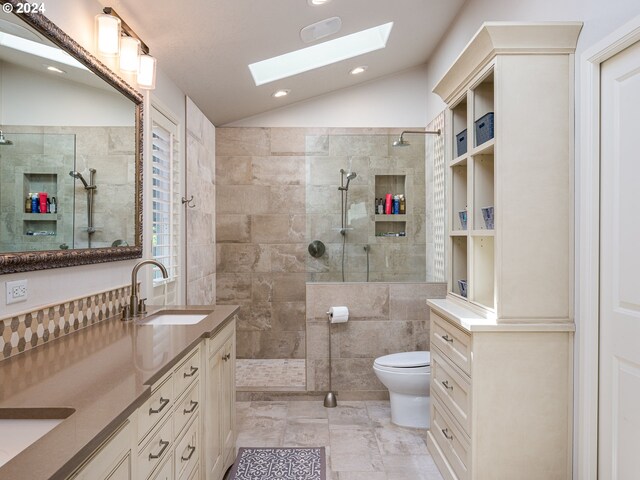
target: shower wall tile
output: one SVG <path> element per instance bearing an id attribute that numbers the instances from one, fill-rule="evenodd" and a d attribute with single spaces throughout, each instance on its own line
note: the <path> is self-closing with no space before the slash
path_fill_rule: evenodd
<path id="1" fill-rule="evenodd" d="M 304 299 L 300 301 L 284 302 L 274 302 L 272 305 L 272 320 L 274 329 L 278 331 L 305 331 L 305 304 Z"/>
<path id="2" fill-rule="evenodd" d="M 217 243 L 217 271 L 224 272 L 231 271 L 241 273 L 264 272 L 271 272 L 271 253 L 266 246 L 255 244 L 225 243 Z"/>
<path id="3" fill-rule="evenodd" d="M 270 215 L 253 215 L 251 219 L 251 238 L 253 243 L 263 244 L 276 243 L 280 244 L 285 243 L 301 243 L 305 241 L 306 221 L 304 214 L 298 215 L 268 214 Z"/>
<path id="4" fill-rule="evenodd" d="M 251 157 L 251 171 L 253 184 L 274 186 L 283 185 L 305 185 L 305 157 L 299 155 L 295 156 L 280 156 L 258 157 Z"/>
<path id="5" fill-rule="evenodd" d="M 269 205 L 270 188 L 268 186 L 248 185 L 226 185 L 218 183 L 217 188 L 217 214 L 265 214 L 270 212 Z"/>
<path id="6" fill-rule="evenodd" d="M 270 267 L 273 272 L 305 273 L 307 271 L 306 260 L 309 256 L 307 248 L 304 244 L 285 244 L 283 245 L 269 245 L 270 259 Z"/>
<path id="7" fill-rule="evenodd" d="M 187 196 L 193 195 L 195 207 L 186 209 L 187 275 L 187 304 L 215 304 L 217 284 L 216 233 L 217 188 L 215 184 L 216 158 L 215 127 L 188 97 L 186 107 L 186 131 L 186 172 Z"/>
<path id="8" fill-rule="evenodd" d="M 216 216 L 216 241 L 219 243 L 249 243 L 251 240 L 251 217 L 248 215 L 240 215 L 222 214 L 218 213 Z"/>
<path id="9" fill-rule="evenodd" d="M 224 185 L 251 185 L 253 180 L 252 175 L 252 157 L 232 156 L 222 156 L 220 155 L 216 157 L 216 183 L 221 186 Z"/>
<path id="10" fill-rule="evenodd" d="M 218 128 L 216 134 L 216 138 L 217 154 L 223 156 L 269 156 L 271 152 L 270 139 L 270 129 L 264 128 Z"/>

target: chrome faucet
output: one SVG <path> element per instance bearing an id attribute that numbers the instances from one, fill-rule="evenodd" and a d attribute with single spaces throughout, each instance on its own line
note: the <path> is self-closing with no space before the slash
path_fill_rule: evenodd
<path id="1" fill-rule="evenodd" d="M 139 262 L 133 267 L 131 279 L 131 292 L 129 305 L 125 305 L 122 312 L 122 320 L 128 320 L 146 312 L 145 299 L 139 299 L 138 294 L 137 275 L 140 268 L 148 263 L 159 267 L 164 279 L 168 278 L 168 273 L 164 265 L 154 260 L 144 260 Z"/>

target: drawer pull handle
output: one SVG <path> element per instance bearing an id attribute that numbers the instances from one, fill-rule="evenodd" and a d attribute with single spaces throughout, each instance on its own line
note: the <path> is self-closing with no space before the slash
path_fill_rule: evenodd
<path id="1" fill-rule="evenodd" d="M 169 441 L 163 441 L 162 438 L 159 442 L 159 443 L 161 447 L 160 451 L 155 455 L 150 453 L 149 456 L 149 460 L 152 460 L 160 458 L 163 454 L 169 445 Z"/>
<path id="2" fill-rule="evenodd" d="M 224 361 L 228 361 L 230 359 L 231 355 L 231 353 L 227 353 L 227 354 L 222 357 L 222 358 Z"/>
<path id="3" fill-rule="evenodd" d="M 442 338 L 443 340 L 449 343 L 453 343 L 454 339 L 449 337 L 446 333 L 445 335 L 442 336 Z"/>
<path id="4" fill-rule="evenodd" d="M 197 373 L 198 369 L 197 367 L 191 366 L 190 368 L 190 372 L 186 372 L 183 374 L 184 378 L 188 378 L 193 376 Z"/>
<path id="5" fill-rule="evenodd" d="M 160 407 L 157 409 L 149 408 L 149 414 L 154 414 L 159 413 L 168 405 L 170 400 L 160 397 Z"/>
<path id="6" fill-rule="evenodd" d="M 183 414 L 189 414 L 193 412 L 197 407 L 198 406 L 198 402 L 193 400 L 190 401 L 191 407 L 191 408 L 183 410 Z"/>
<path id="7" fill-rule="evenodd" d="M 442 432 L 446 439 L 451 441 L 452 439 L 453 441 L 453 435 L 449 435 L 448 430 L 448 428 L 443 428 L 445 429 L 441 429 Z"/>
<path id="8" fill-rule="evenodd" d="M 187 456 L 181 456 L 181 462 L 185 462 L 189 461 L 195 452 L 197 447 L 189 445 L 188 444 L 187 449 L 189 452 Z"/>
<path id="9" fill-rule="evenodd" d="M 453 390 L 453 386 L 450 386 L 448 382 L 448 380 L 443 380 L 445 381 L 441 381 L 441 384 L 448 390 Z"/>

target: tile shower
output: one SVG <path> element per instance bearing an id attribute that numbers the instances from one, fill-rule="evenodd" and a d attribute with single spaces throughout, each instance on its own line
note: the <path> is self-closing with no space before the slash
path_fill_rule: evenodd
<path id="1" fill-rule="evenodd" d="M 426 209 L 427 194 L 425 164 L 425 137 L 410 138 L 411 147 L 393 148 L 401 129 L 307 128 L 217 128 L 216 133 L 216 183 L 217 303 L 242 305 L 237 330 L 239 372 L 243 372 L 243 360 L 257 369 L 271 364 L 271 374 L 257 375 L 257 385 L 240 373 L 238 384 L 240 390 L 273 391 L 265 385 L 277 370 L 284 390 L 300 390 L 299 368 L 284 368 L 287 362 L 307 370 L 306 391 L 310 393 L 323 388 L 325 355 L 317 351 L 326 339 L 311 334 L 308 313 L 308 284 L 341 282 L 343 237 L 341 233 L 340 169 L 358 173 L 350 185 L 346 204 L 345 277 L 346 282 L 365 282 L 363 292 L 384 282 L 388 298 L 389 282 L 411 283 L 420 291 L 427 291 L 419 285 L 427 281 L 427 257 L 431 215 Z M 404 193 L 406 200 L 406 216 L 375 215 L 375 199 L 384 193 Z M 424 337 L 425 320 L 421 315 L 410 328 L 397 333 L 411 345 L 418 344 L 417 336 Z M 326 248 L 324 255 L 317 259 L 308 254 L 308 244 L 314 240 L 322 241 Z M 381 236 L 394 231 L 404 231 L 406 236 Z M 317 328 L 319 319 L 313 317 L 310 324 Z"/>
<path id="2" fill-rule="evenodd" d="M 0 208 L 2 212 L 3 224 L 0 233 L 0 248 L 4 251 L 23 251 L 67 248 L 86 248 L 88 243 L 86 194 L 82 184 L 69 176 L 70 170 L 76 170 L 88 177 L 87 171 L 91 168 L 96 169 L 96 185 L 93 211 L 96 231 L 92 236 L 92 247 L 110 247 L 114 241 L 124 241 L 132 245 L 136 239 L 134 222 L 123 222 L 122 218 L 129 216 L 134 207 L 135 169 L 135 131 L 130 127 L 34 127 L 12 126 L 3 126 L 4 133 L 13 141 L 13 145 L 4 147 L 0 152 Z M 25 198 L 28 193 L 44 191 L 57 198 L 57 212 L 43 217 L 36 214 L 25 213 Z M 49 235 L 28 235 L 26 231 L 53 233 Z"/>

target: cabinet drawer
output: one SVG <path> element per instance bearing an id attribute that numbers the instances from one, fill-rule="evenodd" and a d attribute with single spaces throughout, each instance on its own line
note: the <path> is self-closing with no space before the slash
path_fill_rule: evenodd
<path id="1" fill-rule="evenodd" d="M 153 480 L 174 480 L 173 473 L 173 455 L 169 455 L 164 463 L 156 473 L 153 477 Z"/>
<path id="2" fill-rule="evenodd" d="M 235 331 L 235 328 L 237 315 L 235 315 L 232 321 L 213 337 L 209 339 L 208 344 L 208 350 L 209 356 L 217 351 L 223 346 L 227 339 L 231 337 Z"/>
<path id="3" fill-rule="evenodd" d="M 469 437 L 471 433 L 471 386 L 469 380 L 457 372 L 453 366 L 442 356 L 437 348 L 431 349 L 431 371 L 432 375 L 431 388 L 432 394 L 436 395 L 452 416 L 463 428 Z"/>
<path id="4" fill-rule="evenodd" d="M 456 365 L 469 375 L 471 374 L 471 336 L 467 333 L 454 326 L 450 323 L 431 310 L 431 318 L 432 322 L 431 335 L 431 344 L 437 347 Z"/>
<path id="5" fill-rule="evenodd" d="M 122 477 L 122 472 L 125 465 L 128 473 L 130 468 L 130 457 L 127 453 L 130 449 L 133 432 L 131 423 L 127 420 L 123 426 L 108 440 L 106 441 L 81 469 L 77 474 L 71 477 L 74 480 L 95 480 L 109 478 L 118 479 Z M 126 454 L 126 458 L 123 462 L 122 459 Z"/>
<path id="6" fill-rule="evenodd" d="M 151 434 L 149 441 L 141 449 L 138 456 L 138 474 L 137 479 L 144 480 L 148 478 L 153 470 L 160 464 L 171 450 L 172 444 L 172 422 L 171 415 L 161 426 Z"/>
<path id="7" fill-rule="evenodd" d="M 469 469 L 471 455 L 470 448 L 465 437 L 455 425 L 452 419 L 447 414 L 441 403 L 434 396 L 432 403 L 432 408 L 431 431 L 434 438 L 444 455 L 447 462 L 456 475 L 459 480 L 466 480 L 470 478 Z"/>
<path id="8" fill-rule="evenodd" d="M 199 460 L 200 452 L 199 416 L 196 414 L 194 420 L 190 425 L 181 440 L 176 443 L 174 460 L 175 466 L 175 480 L 187 479 L 187 475 L 189 475 Z"/>
<path id="9" fill-rule="evenodd" d="M 174 415 L 174 431 L 177 437 L 185 426 L 199 411 L 200 395 L 199 381 L 197 381 L 187 393 L 182 400 L 177 403 Z"/>
<path id="10" fill-rule="evenodd" d="M 178 398 L 199 375 L 201 368 L 201 363 L 200 346 L 198 346 L 181 365 L 176 368 L 173 375 L 174 379 L 174 398 Z"/>
<path id="11" fill-rule="evenodd" d="M 129 453 L 122 461 L 111 474 L 107 478 L 107 480 L 132 480 L 131 469 L 131 456 Z"/>
<path id="12" fill-rule="evenodd" d="M 141 442 L 152 428 L 170 411 L 173 403 L 173 382 L 170 375 L 167 380 L 154 390 L 150 397 L 138 410 L 138 442 Z"/>

